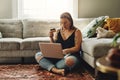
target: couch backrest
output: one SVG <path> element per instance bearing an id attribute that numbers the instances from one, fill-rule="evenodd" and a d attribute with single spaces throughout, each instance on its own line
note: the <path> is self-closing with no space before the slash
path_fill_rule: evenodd
<path id="1" fill-rule="evenodd" d="M 89 24 L 93 19 L 94 18 L 81 18 L 79 19 L 74 19 L 74 23 L 75 27 L 76 27 L 81 30 Z"/>
<path id="2" fill-rule="evenodd" d="M 23 22 L 23 38 L 34 37 L 43 37 L 48 36 L 48 35 L 50 28 L 58 28 L 59 24 L 59 21 L 54 20 L 56 21 L 48 20 L 39 20 L 35 19 L 37 20 L 33 19 L 25 19 L 21 22 Z"/>
<path id="3" fill-rule="evenodd" d="M 9 37 L 25 38 L 34 37 L 44 37 L 48 36 L 49 32 L 50 29 L 53 28 L 60 28 L 59 20 L 46 20 L 30 19 L 16 20 L 10 19 L 0 19 L 0 31 L 2 34 L 2 35 L 4 38 Z M 82 18 L 78 19 L 74 19 L 74 23 L 75 27 L 79 28 L 81 30 L 93 19 L 91 18 Z"/>
<path id="4" fill-rule="evenodd" d="M 23 27 L 21 20 L 5 19 L 0 19 L 0 32 L 1 32 L 3 37 L 6 38 L 7 37 L 11 37 L 22 38 L 22 25 Z"/>
<path id="5" fill-rule="evenodd" d="M 60 27 L 59 20 L 45 20 L 31 19 L 25 19 L 21 22 L 23 22 L 23 38 L 33 37 L 37 37 L 44 36 L 44 37 L 48 36 L 49 30 L 52 28 L 59 28 Z M 82 30 L 91 20 L 92 19 L 86 18 L 82 19 L 74 19 L 74 25 L 78 28 Z"/>

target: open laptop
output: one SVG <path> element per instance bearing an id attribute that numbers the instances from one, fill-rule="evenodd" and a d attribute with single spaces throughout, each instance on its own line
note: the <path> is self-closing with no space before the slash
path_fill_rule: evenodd
<path id="1" fill-rule="evenodd" d="M 58 58 L 59 59 L 64 57 L 64 55 L 62 51 L 62 47 L 60 43 L 39 43 L 40 49 L 44 57 L 53 58 Z"/>

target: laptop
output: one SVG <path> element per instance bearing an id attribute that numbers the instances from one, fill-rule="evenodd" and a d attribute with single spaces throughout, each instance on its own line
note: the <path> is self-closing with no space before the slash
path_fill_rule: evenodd
<path id="1" fill-rule="evenodd" d="M 62 47 L 60 43 L 39 43 L 40 49 L 44 57 L 53 58 L 55 58 L 60 59 L 64 57 L 64 55 L 62 51 Z"/>

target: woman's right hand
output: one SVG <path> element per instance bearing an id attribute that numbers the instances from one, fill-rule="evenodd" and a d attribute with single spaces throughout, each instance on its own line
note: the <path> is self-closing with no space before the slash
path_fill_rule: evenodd
<path id="1" fill-rule="evenodd" d="M 55 28 L 51 28 L 53 29 L 50 29 L 49 36 L 51 38 L 53 38 L 54 34 L 55 31 L 56 33 L 56 29 Z"/>
<path id="2" fill-rule="evenodd" d="M 54 35 L 53 31 L 50 30 L 49 35 L 50 38 L 53 38 Z"/>

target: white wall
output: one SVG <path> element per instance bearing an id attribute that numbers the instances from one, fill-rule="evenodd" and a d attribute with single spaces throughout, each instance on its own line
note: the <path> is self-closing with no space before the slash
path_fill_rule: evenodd
<path id="1" fill-rule="evenodd" d="M 78 0 L 78 16 L 79 18 L 83 18 L 96 17 L 104 15 L 109 15 L 111 17 L 120 17 L 120 9 L 119 11 L 120 5 L 119 7 L 120 0 Z M 13 8 L 12 4 L 12 0 L 0 0 L 0 19 L 3 18 L 11 18 L 16 16 L 15 13 L 14 9 L 12 12 L 12 6 Z"/>
<path id="2" fill-rule="evenodd" d="M 86 18 L 91 17 L 96 17 L 104 15 L 109 15 L 111 17 L 120 17 L 120 0 L 80 0 L 78 1 L 79 5 L 78 8 L 79 6 L 79 11 L 78 9 L 79 13 L 78 11 L 79 16 L 78 14 L 79 18 L 82 17 L 88 17 Z"/>
<path id="3" fill-rule="evenodd" d="M 12 18 L 12 0 L 0 0 L 0 19 L 3 18 Z"/>

